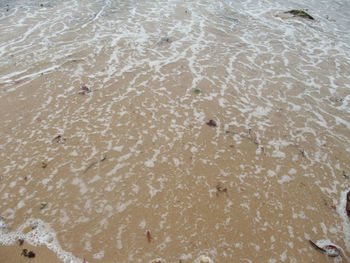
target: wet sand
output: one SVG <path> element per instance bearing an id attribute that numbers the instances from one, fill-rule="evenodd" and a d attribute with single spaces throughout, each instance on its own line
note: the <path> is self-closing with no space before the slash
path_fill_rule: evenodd
<path id="1" fill-rule="evenodd" d="M 160 5 L 153 3 L 125 7 L 86 5 L 74 1 L 76 13 L 42 28 L 63 33 L 54 36 L 51 45 L 52 50 L 42 62 L 30 52 L 15 53 L 9 66 L 0 69 L 3 74 L 0 102 L 0 142 L 1 242 L 12 246 L 0 248 L 1 257 L 28 262 L 20 254 L 22 248 L 14 244 L 20 236 L 35 247 L 29 247 L 38 254 L 33 262 L 56 262 L 55 254 L 78 263 L 85 259 L 89 262 L 173 262 L 192 263 L 202 255 L 208 255 L 216 262 L 339 262 L 339 258 L 333 260 L 315 250 L 308 241 L 328 240 L 343 249 L 343 263 L 350 256 L 349 221 L 345 214 L 344 194 L 349 188 L 349 88 L 349 61 L 343 54 L 348 49 L 318 29 L 323 25 L 299 20 L 284 20 L 276 16 L 276 10 L 258 15 L 200 3 Z M 60 38 L 70 52 L 54 59 L 49 54 L 61 54 Z M 35 41 L 40 31 L 22 42 Z M 67 33 L 62 25 L 66 23 L 71 27 Z M 53 248 L 54 252 L 38 245 Z"/>
<path id="2" fill-rule="evenodd" d="M 314 137 L 310 135 L 309 141 L 299 144 L 290 142 L 283 150 L 283 159 L 269 142 L 289 137 L 285 130 L 279 128 L 286 112 L 277 110 L 270 118 L 277 124 L 263 131 L 253 125 L 248 129 L 227 125 L 233 115 L 220 113 L 220 108 L 215 101 L 197 102 L 196 108 L 200 108 L 206 118 L 198 119 L 186 110 L 178 110 L 176 115 L 171 118 L 162 118 L 170 112 L 162 105 L 172 98 L 185 95 L 186 90 L 179 94 L 170 92 L 166 98 L 144 89 L 140 95 L 127 96 L 118 102 L 117 107 L 128 112 L 130 120 L 123 120 L 123 115 L 117 117 L 105 110 L 96 112 L 103 105 L 86 110 L 78 109 L 89 99 L 88 105 L 96 105 L 100 102 L 106 103 L 116 97 L 109 93 L 113 88 L 97 91 L 87 95 L 79 95 L 80 87 L 71 90 L 68 96 L 73 102 L 64 110 L 72 113 L 69 118 L 74 119 L 80 115 L 80 121 L 67 124 L 62 134 L 51 126 L 60 126 L 65 114 L 52 115 L 52 110 L 64 108 L 68 100 L 56 101 L 38 111 L 37 105 L 45 105 L 45 92 L 59 99 L 59 89 L 45 90 L 47 84 L 60 75 L 56 72 L 42 77 L 31 84 L 30 89 L 21 89 L 8 96 L 3 96 L 2 111 L 10 110 L 1 117 L 4 125 L 2 132 L 11 131 L 11 125 L 15 125 L 17 138 L 33 138 L 20 145 L 14 144 L 19 149 L 9 154 L 8 162 L 20 164 L 33 149 L 37 149 L 35 156 L 27 170 L 17 170 L 17 183 L 14 189 L 27 189 L 28 193 L 35 193 L 35 198 L 20 197 L 26 200 L 24 207 L 17 210 L 16 215 L 11 221 L 12 229 L 24 223 L 23 219 L 30 217 L 39 218 L 51 224 L 55 230 L 62 229 L 56 234 L 62 248 L 81 259 L 85 257 L 90 262 L 98 262 L 96 255 L 99 249 L 104 250 L 103 261 L 112 263 L 116 258 L 121 262 L 126 262 L 130 256 L 129 251 L 133 251 L 133 260 L 155 260 L 158 256 L 165 262 L 192 262 L 195 258 L 186 259 L 186 254 L 214 254 L 217 262 L 231 262 L 237 258 L 242 260 L 249 254 L 250 259 L 281 257 L 288 247 L 288 253 L 299 261 L 307 259 L 311 262 L 328 262 L 327 258 L 309 245 L 308 239 L 318 240 L 323 238 L 322 232 L 333 238 L 339 246 L 345 247 L 341 237 L 342 230 L 335 231 L 337 224 L 341 226 L 339 196 L 335 191 L 333 199 L 323 193 L 311 178 L 317 177 L 317 181 L 324 185 L 331 184 L 326 175 L 331 173 L 328 166 L 313 161 Z M 333 160 L 346 166 L 346 153 L 341 153 L 337 147 L 337 156 L 328 155 L 328 163 Z M 77 136 L 84 125 L 95 127 L 93 132 L 85 137 Z M 323 151 L 333 151 L 334 140 L 325 136 Z M 205 95 L 205 87 L 201 87 L 201 95 L 193 93 L 188 96 L 189 101 Z M 155 149 L 160 149 L 160 162 L 152 161 Z M 63 189 L 57 186 L 61 180 L 72 181 Z M 114 137 L 114 133 L 118 134 L 110 147 L 104 138 Z M 212 118 L 217 122 L 217 127 L 211 127 L 205 123 Z M 116 127 L 110 131 L 104 129 L 105 117 L 109 118 L 108 127 Z M 123 87 L 128 80 L 119 83 L 117 91 L 123 94 Z M 66 140 L 59 143 L 54 138 L 60 133 Z M 123 149 L 134 149 L 133 159 L 129 161 L 129 153 Z M 15 246 L 8 248 L 18 257 L 19 248 Z M 146 229 L 151 231 L 152 241 L 147 242 Z M 12 177 L 3 177 L 2 181 L 8 186 Z M 180 128 L 171 129 L 174 121 L 181 124 Z M 93 237 L 89 243 L 83 242 L 87 235 Z M 70 224 L 70 220 L 81 220 L 81 224 Z M 147 138 L 140 144 L 139 139 L 142 133 Z M 85 213 L 91 214 L 91 219 L 83 220 Z M 86 245 L 92 247 L 94 252 L 86 252 Z M 44 209 L 39 209 L 42 202 L 48 204 Z M 58 207 L 65 207 L 65 212 L 59 212 Z M 107 217 L 108 225 L 101 224 Z M 152 109 L 158 109 L 155 118 Z M 40 253 L 46 254 L 45 249 L 39 249 Z M 26 98 L 26 103 L 22 103 L 21 97 Z M 120 165 L 127 162 L 127 166 Z"/>
<path id="3" fill-rule="evenodd" d="M 46 247 L 41 246 L 39 247 L 35 247 L 25 244 L 21 245 L 23 246 L 16 245 L 10 246 L 0 246 L 0 262 L 9 263 L 29 263 L 27 262 L 44 263 L 50 262 L 55 263 L 63 263 L 57 257 L 57 255 Z M 25 257 L 22 255 L 23 249 L 26 249 L 35 253 L 35 257 L 33 258 L 29 258 Z"/>

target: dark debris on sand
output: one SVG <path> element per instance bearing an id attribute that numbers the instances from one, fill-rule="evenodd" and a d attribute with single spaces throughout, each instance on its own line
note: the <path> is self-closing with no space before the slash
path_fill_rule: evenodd
<path id="1" fill-rule="evenodd" d="M 206 124 L 211 127 L 216 127 L 217 125 L 217 123 L 213 120 L 209 120 Z"/>
<path id="2" fill-rule="evenodd" d="M 23 257 L 34 258 L 35 257 L 35 253 L 32 251 L 28 251 L 27 249 L 23 249 L 21 255 L 25 256 Z"/>
<path id="3" fill-rule="evenodd" d="M 81 88 L 81 90 L 79 92 L 80 95 L 85 95 L 92 92 L 92 90 L 90 88 L 85 85 L 84 84 Z"/>
<path id="4" fill-rule="evenodd" d="M 310 15 L 304 11 L 302 10 L 298 10 L 294 9 L 292 10 L 286 11 L 285 13 L 291 14 L 295 17 L 300 17 L 312 20 L 314 20 L 314 18 Z"/>

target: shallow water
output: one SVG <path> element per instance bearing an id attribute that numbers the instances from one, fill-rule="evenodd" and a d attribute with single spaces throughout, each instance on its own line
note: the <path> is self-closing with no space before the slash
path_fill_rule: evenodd
<path id="1" fill-rule="evenodd" d="M 200 255 L 207 255 L 217 262 L 342 262 L 339 258 L 331 259 L 312 248 L 307 240 L 333 243 L 343 249 L 343 263 L 350 259 L 350 222 L 345 213 L 345 193 L 349 191 L 350 161 L 350 37 L 347 1 L 156 1 L 42 1 L 19 1 L 0 2 L 0 119 L 3 124 L 0 130 L 0 200 L 0 244 L 10 244 L 21 238 L 34 245 L 45 244 L 67 262 L 126 262 L 194 262 Z M 290 17 L 283 11 L 303 7 L 314 17 L 314 21 Z M 218 124 L 214 128 L 205 123 L 212 119 Z M 80 94 L 85 85 L 90 92 Z M 147 231 L 151 232 L 151 240 L 147 240 Z"/>

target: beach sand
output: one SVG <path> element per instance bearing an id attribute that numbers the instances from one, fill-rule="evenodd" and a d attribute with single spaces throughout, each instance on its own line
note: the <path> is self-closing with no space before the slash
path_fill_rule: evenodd
<path id="1" fill-rule="evenodd" d="M 7 246 L 0 246 L 0 262 L 5 263 L 46 263 L 50 262 L 51 263 L 63 263 L 57 257 L 57 255 L 46 247 L 44 246 L 34 247 L 29 245 L 24 242 L 25 243 L 21 246 L 17 245 Z M 22 255 L 23 249 L 26 249 L 35 253 L 35 257 L 31 258 L 25 257 Z"/>
<path id="2" fill-rule="evenodd" d="M 350 159 L 348 98 L 350 94 L 349 65 L 345 46 L 316 22 L 310 26 L 310 21 L 281 19 L 274 15 L 283 9 L 258 14 L 242 6 L 237 14 L 235 6 L 222 7 L 216 2 L 134 2 L 104 1 L 60 1 L 42 9 L 18 9 L 18 14 L 8 17 L 10 25 L 24 25 L 18 29 L 28 33 L 27 37 L 17 38 L 17 30 L 12 32 L 18 47 L 14 47 L 10 34 L 2 34 L 10 39 L 2 48 L 8 51 L 1 64 L 0 131 L 0 160 L 1 242 L 13 245 L 0 247 L 0 262 L 59 262 L 57 257 L 64 255 L 79 263 L 85 258 L 89 262 L 174 262 L 191 263 L 202 255 L 208 255 L 217 263 L 248 262 L 330 262 L 329 258 L 314 249 L 308 241 L 327 240 L 343 248 L 346 260 L 350 252 L 349 221 L 344 212 L 344 192 L 349 190 Z M 20 255 L 24 248 L 35 251 L 36 257 L 31 260 Z M 18 236 L 24 236 L 27 241 L 20 247 L 17 242 Z M 43 246 L 35 247 L 28 246 L 29 240 Z M 57 254 L 46 248 L 45 243 L 57 250 Z M 34 21 L 38 28 L 29 26 Z"/>

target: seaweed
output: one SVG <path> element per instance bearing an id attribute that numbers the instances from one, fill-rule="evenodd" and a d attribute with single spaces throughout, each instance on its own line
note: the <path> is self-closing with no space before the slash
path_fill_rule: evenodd
<path id="1" fill-rule="evenodd" d="M 202 91 L 200 89 L 196 88 L 192 91 L 196 94 L 198 94 Z"/>
<path id="2" fill-rule="evenodd" d="M 300 17 L 312 20 L 314 20 L 314 18 L 310 15 L 304 11 L 302 10 L 293 9 L 293 10 L 286 11 L 285 13 L 287 13 L 291 14 L 295 17 Z"/>
<path id="3" fill-rule="evenodd" d="M 22 246 L 24 242 L 24 239 L 20 238 L 18 240 L 19 246 Z"/>

